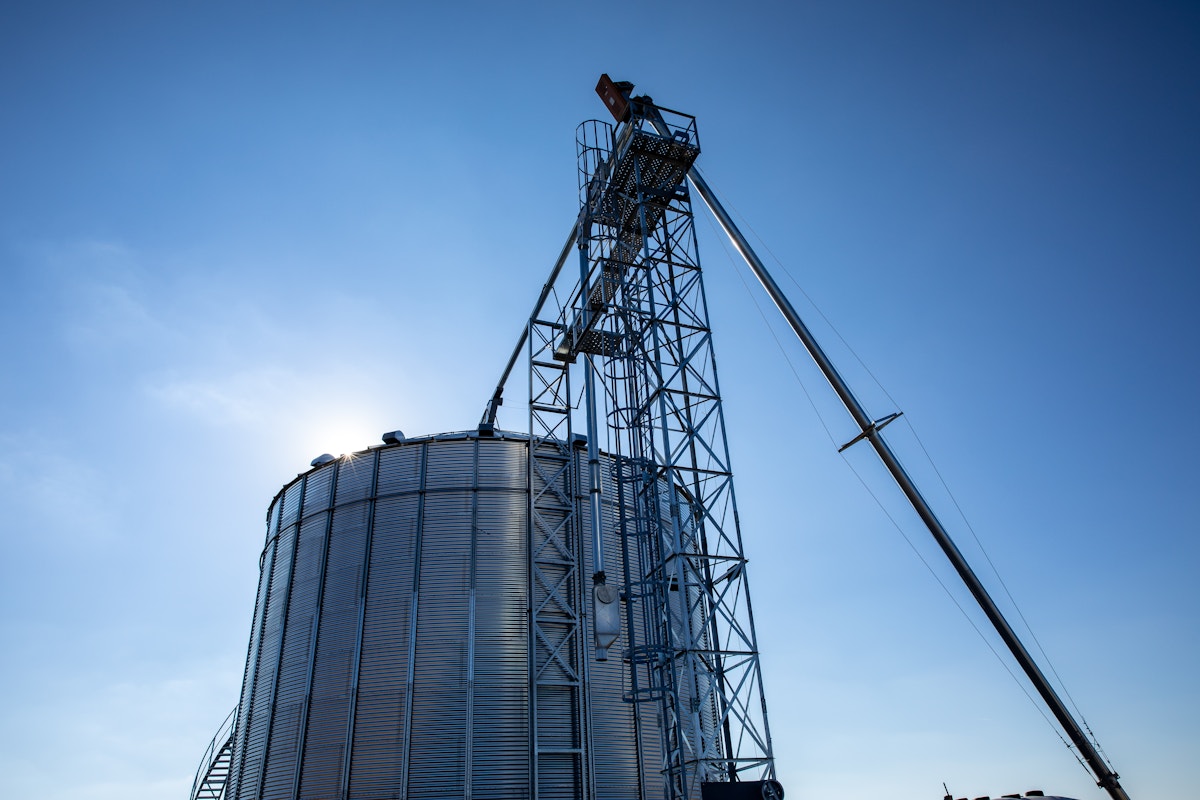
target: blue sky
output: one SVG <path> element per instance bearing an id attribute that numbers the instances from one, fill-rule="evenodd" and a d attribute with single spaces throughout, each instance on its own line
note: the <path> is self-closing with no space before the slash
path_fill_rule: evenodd
<path id="1" fill-rule="evenodd" d="M 1186 4 L 984 2 L 733 4 L 648 2 L 640 5 L 319 3 L 8 3 L 0 15 L 0 362 L 6 390 L 0 396 L 0 636 L 0 764 L 6 796 L 95 800 L 184 797 L 207 740 L 237 699 L 267 503 L 317 453 L 361 450 L 395 427 L 414 435 L 473 427 L 576 213 L 574 126 L 605 113 L 591 90 L 603 70 L 698 118 L 704 174 L 780 262 L 779 277 L 875 416 L 905 410 L 888 435 L 987 582 L 1003 595 L 955 508 L 956 499 L 1134 797 L 1187 797 L 1186 765 L 1199 749 L 1200 603 L 1196 449 L 1200 201 L 1200 11 Z M 943 780 L 958 797 L 1042 789 L 1084 799 L 1103 797 L 915 554 L 917 549 L 963 605 L 968 601 L 864 447 L 835 454 L 854 428 L 708 221 L 698 220 L 780 774 L 791 797 L 938 798 Z M 525 422 L 515 388 L 499 421 L 518 430 Z"/>

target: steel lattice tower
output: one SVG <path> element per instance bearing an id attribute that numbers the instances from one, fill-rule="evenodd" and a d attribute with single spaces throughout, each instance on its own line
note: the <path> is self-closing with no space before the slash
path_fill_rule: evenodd
<path id="1" fill-rule="evenodd" d="M 594 447 L 598 419 L 607 421 L 607 448 L 614 453 L 620 528 L 627 567 L 625 586 L 629 702 L 658 704 L 667 798 L 699 798 L 702 783 L 774 779 L 774 767 L 717 374 L 686 176 L 699 151 L 695 118 L 655 107 L 643 97 L 619 129 L 595 120 L 579 127 L 578 146 L 582 208 L 575 237 L 580 257 L 580 279 L 564 309 L 554 357 L 572 363 L 582 354 L 586 389 L 582 400 L 589 419 L 589 447 Z"/>

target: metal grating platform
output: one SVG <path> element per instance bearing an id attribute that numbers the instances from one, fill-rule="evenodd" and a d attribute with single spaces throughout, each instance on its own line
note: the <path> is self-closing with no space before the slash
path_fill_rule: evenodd
<path id="1" fill-rule="evenodd" d="M 685 177 L 701 151 L 692 132 L 678 129 L 670 138 L 635 128 L 618 146 L 611 163 L 612 173 L 600 197 L 593 217 L 596 221 L 618 230 L 620 238 L 635 244 L 640 242 L 642 235 L 641 205 L 644 200 L 646 234 L 653 232 L 661 222 L 665 206 L 672 201 L 686 198 Z"/>

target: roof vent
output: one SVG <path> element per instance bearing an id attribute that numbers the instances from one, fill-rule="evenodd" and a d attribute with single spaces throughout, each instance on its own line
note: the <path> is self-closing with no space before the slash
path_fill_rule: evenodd
<path id="1" fill-rule="evenodd" d="M 399 430 L 394 430 L 396 431 L 387 432 L 382 435 L 382 440 L 387 444 L 397 444 L 405 439 L 403 432 Z"/>
<path id="2" fill-rule="evenodd" d="M 328 453 L 326 453 L 318 456 L 310 462 L 311 466 L 318 467 L 336 460 L 334 456 Z"/>

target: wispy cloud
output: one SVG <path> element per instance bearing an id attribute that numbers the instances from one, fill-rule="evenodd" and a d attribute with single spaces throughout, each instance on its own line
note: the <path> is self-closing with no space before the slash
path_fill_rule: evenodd
<path id="1" fill-rule="evenodd" d="M 281 407 L 286 407 L 288 398 L 301 393 L 301 381 L 295 373 L 274 367 L 237 371 L 224 375 L 206 378 L 178 373 L 151 378 L 144 387 L 149 396 L 170 410 L 185 414 L 212 426 L 249 425 L 259 423 L 277 414 Z"/>
<path id="2" fill-rule="evenodd" d="M 84 460 L 73 456 L 68 444 L 29 434 L 0 434 L 0 501 L 8 511 L 8 519 L 24 524 L 4 526 L 5 533 L 14 534 L 21 530 L 38 530 L 43 541 L 102 544 L 117 537 L 121 494 L 101 470 Z"/>
<path id="3" fill-rule="evenodd" d="M 201 753 L 223 717 L 236 700 L 240 674 L 240 660 L 230 657 L 217 661 L 190 664 L 165 677 L 141 679 L 116 674 L 92 675 L 88 681 L 56 674 L 46 678 L 55 682 L 54 691 L 36 692 L 37 699 L 16 710 L 0 736 L 0 767 L 6 775 L 6 792 L 15 797 L 36 797 L 52 800 L 86 798 L 90 800 L 137 800 L 185 796 Z M 44 741 L 57 742 L 53 750 L 42 747 Z"/>
<path id="4" fill-rule="evenodd" d="M 72 351 L 84 355 L 102 351 L 125 348 L 140 343 L 161 343 L 172 331 L 152 309 L 148 279 L 153 271 L 148 271 L 143 257 L 135 249 L 116 241 L 83 240 L 42 245 L 34 249 L 32 259 L 49 278 L 62 338 Z"/>

